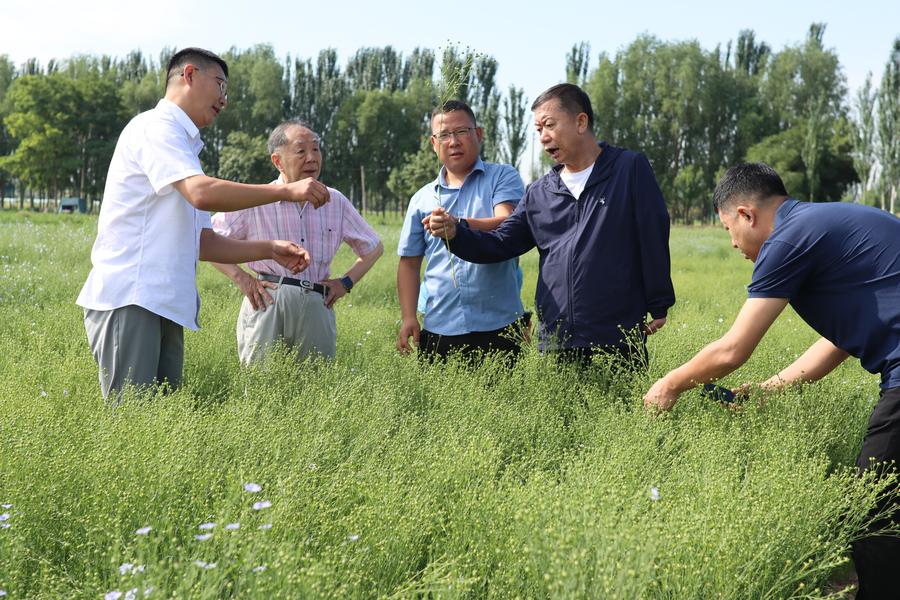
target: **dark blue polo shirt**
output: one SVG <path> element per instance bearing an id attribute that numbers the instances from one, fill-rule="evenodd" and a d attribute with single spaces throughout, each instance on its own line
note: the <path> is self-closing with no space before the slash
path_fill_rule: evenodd
<path id="1" fill-rule="evenodd" d="M 872 373 L 881 373 L 883 390 L 900 386 L 900 220 L 887 212 L 871 207 L 845 203 L 808 203 L 789 199 L 778 208 L 773 233 L 761 248 L 748 289 L 750 298 L 786 298 L 802 319 L 820 334 L 838 347 L 859 358 L 863 367 Z"/>

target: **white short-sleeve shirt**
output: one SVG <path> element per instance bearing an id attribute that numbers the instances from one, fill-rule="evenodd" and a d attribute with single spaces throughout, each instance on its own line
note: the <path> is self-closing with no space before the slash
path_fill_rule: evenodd
<path id="1" fill-rule="evenodd" d="M 210 213 L 197 210 L 171 185 L 175 182 L 203 172 L 198 156 L 203 145 L 198 128 L 181 108 L 163 98 L 155 108 L 135 116 L 120 134 L 109 169 L 98 224 L 98 234 L 91 253 L 92 268 L 77 300 L 77 305 L 94 310 L 110 310 L 129 305 L 137 305 L 190 329 L 198 329 L 199 297 L 196 286 L 196 268 L 199 257 L 199 241 L 202 228 L 211 228 Z"/>

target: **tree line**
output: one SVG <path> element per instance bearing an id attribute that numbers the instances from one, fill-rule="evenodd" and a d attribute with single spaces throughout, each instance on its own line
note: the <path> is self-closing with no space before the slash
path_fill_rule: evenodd
<path id="1" fill-rule="evenodd" d="M 900 176 L 900 36 L 895 42 L 878 89 L 869 79 L 850 102 L 837 54 L 824 44 L 825 24 L 812 24 L 804 41 L 776 52 L 749 31 L 742 31 L 735 42 L 706 51 L 696 41 L 668 42 L 644 34 L 613 55 L 602 52 L 593 59 L 587 41 L 574 45 L 565 60 L 566 80 L 583 86 L 593 100 L 598 137 L 648 154 L 673 217 L 685 222 L 711 215 L 710 191 L 724 168 L 740 160 L 766 161 L 782 174 L 790 192 L 803 199 L 825 200 L 854 199 L 893 210 Z M 468 101 L 485 130 L 484 159 L 520 165 L 530 130 L 529 99 L 515 85 L 501 91 L 495 80 L 499 66 L 495 58 L 455 46 L 436 51 L 419 47 L 405 55 L 390 47 L 360 49 L 341 66 L 335 49 L 324 49 L 314 58 L 278 58 L 269 44 L 223 52 L 230 69 L 228 108 L 205 132 L 201 159 L 207 174 L 245 182 L 266 182 L 275 177 L 264 143 L 271 128 L 284 118 L 299 117 L 322 135 L 325 158 L 322 180 L 346 193 L 357 206 L 370 210 L 402 209 L 414 191 L 435 176 L 438 164 L 428 142 L 430 110 L 440 101 L 452 97 Z M 107 168 L 119 133 L 131 116 L 153 107 L 164 92 L 166 63 L 175 50 L 167 47 L 156 58 L 135 50 L 123 58 L 83 55 L 42 65 L 32 59 L 17 68 L 4 54 L 0 59 L 0 196 L 14 197 L 20 209 L 34 199 L 76 195 L 93 203 L 101 201 Z"/>

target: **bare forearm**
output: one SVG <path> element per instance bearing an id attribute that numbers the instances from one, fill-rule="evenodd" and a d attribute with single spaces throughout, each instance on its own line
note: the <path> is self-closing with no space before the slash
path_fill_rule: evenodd
<path id="1" fill-rule="evenodd" d="M 202 229 L 200 243 L 200 260 L 218 263 L 235 264 L 258 260 L 264 260 L 272 257 L 272 246 L 269 240 L 235 240 L 219 235 L 209 229 Z"/>
<path id="2" fill-rule="evenodd" d="M 372 267 L 375 263 L 383 254 L 383 245 L 380 241 L 373 250 L 367 254 L 358 258 L 346 273 L 349 277 L 353 280 L 354 284 L 359 282 Z"/>
<path id="3" fill-rule="evenodd" d="M 816 342 L 794 362 L 774 376 L 760 384 L 764 389 L 775 390 L 797 382 L 814 382 L 824 377 L 842 363 L 850 354 L 838 348 L 824 337 Z"/>
<path id="4" fill-rule="evenodd" d="M 219 263 L 210 261 L 210 264 L 219 271 L 228 277 L 234 282 L 237 283 L 242 276 L 248 274 L 241 267 L 235 264 Z"/>
<path id="5" fill-rule="evenodd" d="M 500 216 L 477 218 L 466 218 L 466 221 L 471 229 L 482 231 L 491 231 L 495 229 L 506 219 L 506 215 Z"/>
<path id="6" fill-rule="evenodd" d="M 176 188 L 194 207 L 201 210 L 229 212 L 270 203 L 281 200 L 288 200 L 290 195 L 285 184 L 247 184 L 234 182 L 201 175 L 197 175 L 180 181 L 174 184 Z"/>
<path id="7" fill-rule="evenodd" d="M 749 356 L 742 353 L 726 339 L 722 338 L 707 345 L 689 361 L 683 365 L 669 372 L 665 377 L 667 387 L 679 394 L 698 385 L 717 380 L 729 374 L 744 364 Z"/>
<path id="8" fill-rule="evenodd" d="M 416 318 L 416 307 L 418 298 L 420 279 L 421 257 L 418 260 L 401 257 L 398 267 L 397 280 L 398 298 L 401 310 L 401 319 L 412 319 Z"/>

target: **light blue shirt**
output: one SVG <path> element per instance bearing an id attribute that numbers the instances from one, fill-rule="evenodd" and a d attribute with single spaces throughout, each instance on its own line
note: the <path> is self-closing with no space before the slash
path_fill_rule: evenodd
<path id="1" fill-rule="evenodd" d="M 398 246 L 398 256 L 424 256 L 426 263 L 424 283 L 427 293 L 424 328 L 439 335 L 454 335 L 497 330 L 515 321 L 524 311 L 521 301 L 516 277 L 517 263 L 515 259 L 491 264 L 473 264 L 453 256 L 451 273 L 451 256 L 443 241 L 426 233 L 420 221 L 439 205 L 454 216 L 462 218 L 482 218 L 494 216 L 494 206 L 501 203 L 518 203 L 524 194 L 524 187 L 520 176 L 511 166 L 483 162 L 480 158 L 459 189 L 448 186 L 443 167 L 437 179 L 424 186 L 412 197 L 404 222 Z"/>

